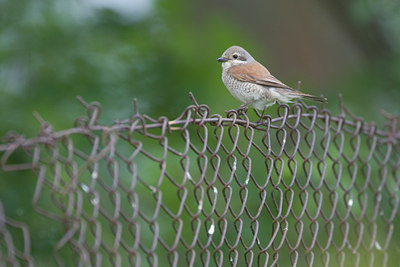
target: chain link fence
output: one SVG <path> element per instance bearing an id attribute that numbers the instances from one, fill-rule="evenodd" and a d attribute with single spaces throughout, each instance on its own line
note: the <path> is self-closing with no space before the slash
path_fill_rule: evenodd
<path id="1" fill-rule="evenodd" d="M 28 138 L 12 133 L 6 136 L 0 146 L 1 168 L 1 184 L 10 188 L 0 199 L 0 266 L 174 266 L 395 266 L 399 263 L 400 241 L 399 187 L 400 183 L 400 132 L 397 124 L 400 118 L 388 116 L 383 126 L 378 127 L 352 115 L 341 104 L 340 115 L 334 117 L 329 110 L 299 103 L 276 106 L 277 115 L 258 114 L 258 121 L 250 120 L 248 115 L 254 111 L 230 110 L 224 115 L 212 114 L 206 105 L 201 105 L 191 96 L 194 104 L 187 107 L 179 117 L 172 121 L 165 117 L 156 119 L 140 114 L 135 106 L 133 116 L 106 126 L 99 123 L 101 108 L 98 103 L 87 103 L 79 98 L 89 115 L 77 118 L 73 128 L 55 132 L 49 124 L 36 115 L 42 127 L 38 137 Z"/>

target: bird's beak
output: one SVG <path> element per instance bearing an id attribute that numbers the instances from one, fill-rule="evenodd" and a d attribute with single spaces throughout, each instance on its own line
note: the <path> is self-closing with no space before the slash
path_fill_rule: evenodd
<path id="1" fill-rule="evenodd" d="M 216 60 L 219 62 L 224 62 L 228 61 L 228 59 L 224 57 L 220 57 Z"/>

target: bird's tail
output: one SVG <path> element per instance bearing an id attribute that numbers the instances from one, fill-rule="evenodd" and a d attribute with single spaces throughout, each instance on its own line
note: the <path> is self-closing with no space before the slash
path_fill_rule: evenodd
<path id="1" fill-rule="evenodd" d="M 321 103 L 325 103 L 327 102 L 327 98 L 323 98 L 325 97 L 311 95 L 299 92 L 298 93 L 301 97 L 301 98 L 312 101 Z"/>

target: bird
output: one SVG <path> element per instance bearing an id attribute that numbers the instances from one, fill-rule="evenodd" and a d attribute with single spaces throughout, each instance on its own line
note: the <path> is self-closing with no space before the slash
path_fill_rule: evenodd
<path id="1" fill-rule="evenodd" d="M 273 105 L 278 101 L 282 103 L 291 103 L 292 100 L 301 98 L 321 103 L 327 102 L 326 98 L 312 95 L 301 92 L 290 87 L 283 83 L 272 75 L 263 65 L 258 62 L 243 48 L 239 46 L 232 46 L 223 52 L 222 56 L 216 60 L 222 63 L 222 81 L 230 93 L 238 100 L 242 103 L 241 107 L 248 106 L 259 110 L 263 110 L 268 107 Z"/>

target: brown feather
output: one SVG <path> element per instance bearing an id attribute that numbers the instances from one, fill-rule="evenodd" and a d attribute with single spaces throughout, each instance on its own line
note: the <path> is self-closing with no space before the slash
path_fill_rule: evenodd
<path id="1" fill-rule="evenodd" d="M 253 83 L 265 86 L 279 88 L 294 90 L 294 89 L 286 85 L 273 76 L 271 74 L 264 66 L 256 61 L 254 61 L 246 64 L 238 65 L 233 66 L 228 69 L 228 73 L 239 81 Z"/>

